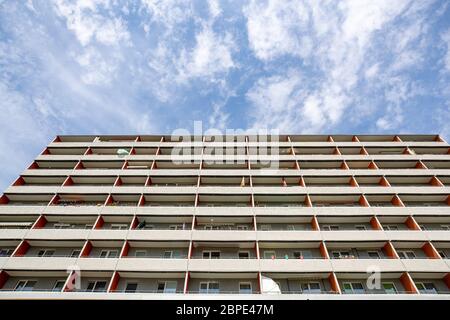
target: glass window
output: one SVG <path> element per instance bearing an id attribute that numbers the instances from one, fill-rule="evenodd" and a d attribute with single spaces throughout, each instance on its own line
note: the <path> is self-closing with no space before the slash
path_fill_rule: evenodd
<path id="1" fill-rule="evenodd" d="M 248 251 L 239 251 L 238 255 L 239 259 L 249 259 L 250 257 L 250 255 Z"/>
<path id="2" fill-rule="evenodd" d="M 106 281 L 92 281 L 88 283 L 87 290 L 89 292 L 102 292 L 106 290 Z"/>
<path id="3" fill-rule="evenodd" d="M 397 290 L 394 284 L 395 283 L 389 282 L 384 282 L 383 281 L 382 286 L 386 294 L 396 294 L 397 292 Z"/>
<path id="4" fill-rule="evenodd" d="M 54 255 L 55 251 L 56 250 L 49 250 L 45 249 L 43 250 L 39 250 L 38 255 L 40 257 L 50 257 Z"/>
<path id="5" fill-rule="evenodd" d="M 145 250 L 136 250 L 135 255 L 135 257 L 145 257 L 147 255 L 147 251 Z"/>
<path id="6" fill-rule="evenodd" d="M 52 291 L 56 291 L 58 292 L 62 291 L 63 287 L 64 287 L 65 281 L 63 280 L 57 280 L 54 285 Z"/>
<path id="7" fill-rule="evenodd" d="M 165 251 L 163 257 L 164 258 L 172 258 L 173 256 L 173 251 Z"/>
<path id="8" fill-rule="evenodd" d="M 127 283 L 126 285 L 125 292 L 136 292 L 138 284 L 136 283 Z"/>
<path id="9" fill-rule="evenodd" d="M 367 253 L 369 257 L 369 258 L 376 259 L 380 259 L 380 255 L 378 251 L 368 251 Z"/>
<path id="10" fill-rule="evenodd" d="M 431 294 L 436 294 L 437 292 L 435 285 L 431 282 L 419 282 L 415 284 L 420 293 Z"/>
<path id="11" fill-rule="evenodd" d="M 390 231 L 395 231 L 399 230 L 398 226 L 396 225 L 388 225 L 384 226 L 384 229 Z"/>
<path id="12" fill-rule="evenodd" d="M 73 250 L 70 256 L 71 257 L 79 257 L 80 253 L 81 255 L 81 250 L 75 249 L 77 250 Z"/>
<path id="13" fill-rule="evenodd" d="M 398 251 L 398 254 L 401 259 L 412 259 L 416 258 L 416 256 L 414 252 L 412 251 Z"/>
<path id="14" fill-rule="evenodd" d="M 31 280 L 21 280 L 16 284 L 15 291 L 32 291 L 37 281 Z"/>
<path id="15" fill-rule="evenodd" d="M 361 231 L 366 230 L 366 227 L 363 225 L 355 225 L 355 229 Z"/>
<path id="16" fill-rule="evenodd" d="M 276 254 L 275 251 L 264 251 L 264 258 L 267 259 L 274 259 L 276 258 Z"/>
<path id="17" fill-rule="evenodd" d="M 220 251 L 203 251 L 202 255 L 204 259 L 219 259 L 220 257 Z"/>
<path id="18" fill-rule="evenodd" d="M 118 251 L 116 250 L 102 250 L 100 254 L 100 258 L 114 258 L 118 256 Z"/>
<path id="19" fill-rule="evenodd" d="M 251 283 L 247 282 L 240 282 L 239 285 L 239 293 L 242 294 L 251 294 L 252 292 L 252 290 Z"/>
<path id="20" fill-rule="evenodd" d="M 355 294 L 361 294 L 365 292 L 364 288 L 361 282 L 344 282 L 343 285 L 344 293 Z"/>
<path id="21" fill-rule="evenodd" d="M 312 294 L 321 292 L 321 287 L 319 282 L 310 282 L 306 283 L 302 283 L 301 285 L 301 289 L 303 293 L 310 293 Z"/>
<path id="22" fill-rule="evenodd" d="M 5 257 L 9 256 L 13 253 L 13 249 L 0 249 L 0 257 Z"/>

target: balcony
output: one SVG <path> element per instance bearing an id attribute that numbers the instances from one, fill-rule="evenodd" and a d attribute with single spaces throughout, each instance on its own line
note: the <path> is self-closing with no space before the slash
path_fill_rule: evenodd
<path id="1" fill-rule="evenodd" d="M 195 203 L 195 194 L 148 194 L 144 196 L 143 201 L 139 206 L 163 207 L 194 207 Z"/>
<path id="2" fill-rule="evenodd" d="M 254 230 L 253 220 L 252 217 L 238 217 L 240 216 L 233 217 L 198 216 L 196 219 L 194 229 L 197 230 L 203 230 L 238 231 L 243 231 Z"/>
<path id="3" fill-rule="evenodd" d="M 302 207 L 308 205 L 306 195 L 254 195 L 255 206 L 258 207 Z"/>

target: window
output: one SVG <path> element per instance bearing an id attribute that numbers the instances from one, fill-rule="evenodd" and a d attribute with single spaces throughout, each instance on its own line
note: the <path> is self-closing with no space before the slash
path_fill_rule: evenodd
<path id="1" fill-rule="evenodd" d="M 446 253 L 443 251 L 438 251 L 439 254 L 441 258 L 446 259 L 447 257 Z"/>
<path id="2" fill-rule="evenodd" d="M 396 225 L 388 225 L 384 226 L 384 229 L 388 231 L 395 231 L 399 230 L 399 227 Z"/>
<path id="3" fill-rule="evenodd" d="M 435 285 L 431 282 L 419 282 L 415 284 L 420 293 L 431 294 L 436 294 L 437 292 Z"/>
<path id="4" fill-rule="evenodd" d="M 450 225 L 441 225 L 441 229 L 444 230 L 450 231 Z"/>
<path id="5" fill-rule="evenodd" d="M 367 251 L 368 257 L 372 259 L 380 259 L 380 255 L 378 251 Z"/>
<path id="6" fill-rule="evenodd" d="M 209 282 L 200 282 L 200 284 L 199 289 L 200 293 L 207 293 L 205 294 L 214 293 L 219 293 L 220 291 L 219 282 L 207 281 Z"/>
<path id="7" fill-rule="evenodd" d="M 249 259 L 250 257 L 250 255 L 248 251 L 239 251 L 238 254 L 238 258 L 241 259 Z"/>
<path id="8" fill-rule="evenodd" d="M 305 251 L 294 251 L 293 254 L 294 258 L 297 259 L 311 258 L 312 256 L 311 251 L 307 250 L 303 250 Z"/>
<path id="9" fill-rule="evenodd" d="M 242 294 L 251 294 L 252 292 L 252 287 L 250 282 L 240 282 L 239 285 L 239 293 Z"/>
<path id="10" fill-rule="evenodd" d="M 416 258 L 416 256 L 414 252 L 412 251 L 398 251 L 398 254 L 401 259 L 412 259 Z"/>
<path id="11" fill-rule="evenodd" d="M 42 249 L 44 250 L 39 250 L 38 252 L 38 256 L 41 257 L 50 257 L 54 255 L 55 251 L 56 250 L 48 249 Z"/>
<path id="12" fill-rule="evenodd" d="M 71 228 L 71 225 L 66 223 L 55 223 L 53 227 L 56 229 L 66 229 Z"/>
<path id="13" fill-rule="evenodd" d="M 363 231 L 367 229 L 366 228 L 364 225 L 355 225 L 355 229 L 359 231 Z"/>
<path id="14" fill-rule="evenodd" d="M 202 255 L 203 257 L 203 259 L 219 259 L 220 257 L 220 251 L 203 251 Z"/>
<path id="15" fill-rule="evenodd" d="M 337 231 L 339 230 L 339 226 L 337 225 L 324 225 L 322 229 L 325 231 Z"/>
<path id="16" fill-rule="evenodd" d="M 64 289 L 65 280 L 57 280 L 54 285 L 52 289 L 52 291 L 58 292 L 62 291 L 63 287 Z"/>
<path id="17" fill-rule="evenodd" d="M 84 229 L 93 229 L 93 224 L 85 224 Z"/>
<path id="18" fill-rule="evenodd" d="M 333 251 L 332 253 L 332 257 L 335 259 L 343 259 L 350 258 L 351 256 L 349 252 L 350 251 Z"/>
<path id="19" fill-rule="evenodd" d="M 100 254 L 100 258 L 113 258 L 117 257 L 118 253 L 118 250 L 102 250 Z"/>
<path id="20" fill-rule="evenodd" d="M 276 254 L 275 251 L 264 251 L 264 258 L 267 259 L 272 259 L 276 258 Z"/>
<path id="21" fill-rule="evenodd" d="M 104 292 L 106 289 L 106 281 L 91 281 L 88 283 L 87 290 L 85 291 L 92 292 Z"/>
<path id="22" fill-rule="evenodd" d="M 126 284 L 125 292 L 136 292 L 138 285 L 137 283 L 131 283 L 131 282 Z"/>
<path id="23" fill-rule="evenodd" d="M 246 225 L 237 225 L 236 228 L 236 230 L 242 230 L 240 231 L 244 230 L 248 230 L 248 226 Z"/>
<path id="24" fill-rule="evenodd" d="M 169 230 L 183 230 L 184 228 L 182 224 L 173 224 L 175 225 L 170 225 L 169 228 Z"/>
<path id="25" fill-rule="evenodd" d="M 19 280 L 14 290 L 17 291 L 32 291 L 37 281 L 31 280 Z"/>
<path id="26" fill-rule="evenodd" d="M 128 229 L 128 225 L 126 224 L 111 224 L 111 229 L 114 230 L 126 230 Z"/>
<path id="27" fill-rule="evenodd" d="M 163 258 L 168 259 L 173 258 L 173 251 L 164 251 Z"/>
<path id="28" fill-rule="evenodd" d="M 344 293 L 349 294 L 361 294 L 365 292 L 364 288 L 361 282 L 344 282 L 343 285 Z"/>
<path id="29" fill-rule="evenodd" d="M 74 258 L 79 257 L 80 253 L 81 255 L 81 250 L 77 249 L 75 249 L 75 251 L 74 249 L 70 255 L 70 257 Z"/>
<path id="30" fill-rule="evenodd" d="M 301 285 L 300 285 L 302 293 L 308 293 L 312 294 L 317 293 L 321 293 L 321 287 L 319 282 L 309 282 L 307 283 L 301 283 Z"/>
<path id="31" fill-rule="evenodd" d="M 177 281 L 165 281 L 161 282 L 158 282 L 157 288 L 157 292 L 160 293 L 176 293 L 177 287 Z"/>
<path id="32" fill-rule="evenodd" d="M 389 282 L 384 282 L 383 281 L 382 286 L 386 294 L 396 294 L 397 292 L 397 290 L 394 284 L 395 283 Z"/>
<path id="33" fill-rule="evenodd" d="M 145 257 L 147 255 L 147 251 L 145 250 L 136 250 L 135 253 L 135 257 Z"/>
<path id="34" fill-rule="evenodd" d="M 11 256 L 14 250 L 12 249 L 0 249 L 0 257 L 4 257 Z"/>
<path id="35" fill-rule="evenodd" d="M 270 227 L 272 226 L 268 224 L 264 224 L 260 226 L 260 230 L 263 231 L 269 231 L 273 228 Z"/>

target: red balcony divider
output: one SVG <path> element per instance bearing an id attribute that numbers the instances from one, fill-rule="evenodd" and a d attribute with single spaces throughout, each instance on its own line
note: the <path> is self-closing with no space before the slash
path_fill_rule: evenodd
<path id="1" fill-rule="evenodd" d="M 102 228 L 104 224 L 104 220 L 102 216 L 98 216 L 98 217 L 94 225 L 94 229 L 100 229 Z"/>
<path id="2" fill-rule="evenodd" d="M 86 241 L 86 242 L 83 247 L 81 252 L 80 257 L 88 257 L 93 247 L 91 242 L 90 241 Z"/>
<path id="3" fill-rule="evenodd" d="M 188 293 L 188 289 L 190 277 L 190 272 L 188 272 L 190 271 L 186 272 L 184 284 L 183 291 L 184 294 Z"/>
<path id="4" fill-rule="evenodd" d="M 358 201 L 360 205 L 361 206 L 366 207 L 370 207 L 369 203 L 364 195 L 361 195 Z"/>
<path id="5" fill-rule="evenodd" d="M 448 289 L 450 290 L 450 273 L 448 273 L 443 279 L 443 280 L 445 283 Z"/>
<path id="6" fill-rule="evenodd" d="M 132 220 L 130 226 L 130 230 L 136 229 L 139 223 L 139 220 L 137 216 L 135 215 Z"/>
<path id="7" fill-rule="evenodd" d="M 368 169 L 378 170 L 379 169 L 375 162 L 373 161 L 372 160 L 368 166 Z"/>
<path id="8" fill-rule="evenodd" d="M 0 288 L 1 290 L 9 278 L 9 275 L 6 271 L 2 270 L 0 272 Z"/>
<path id="9" fill-rule="evenodd" d="M 118 272 L 116 271 L 114 271 L 114 272 L 108 286 L 107 292 L 113 292 L 117 290 L 118 284 L 120 280 L 120 276 Z"/>
<path id="10" fill-rule="evenodd" d="M 19 176 L 14 182 L 12 185 L 13 186 L 20 186 L 25 185 L 25 181 L 22 176 Z"/>
<path id="11" fill-rule="evenodd" d="M 392 205 L 395 206 L 405 207 L 405 206 L 402 201 L 398 196 L 399 195 L 394 195 L 392 199 L 391 200 Z"/>
<path id="12" fill-rule="evenodd" d="M 406 291 L 411 294 L 418 294 L 418 291 L 416 286 L 414 282 L 408 272 L 404 272 L 400 278 L 400 280 Z"/>
<path id="13" fill-rule="evenodd" d="M 420 227 L 416 221 L 412 216 L 410 216 L 406 219 L 405 223 L 408 228 L 408 229 L 413 230 L 421 230 Z"/>
<path id="14" fill-rule="evenodd" d="M 316 216 L 313 216 L 311 222 L 312 230 L 316 231 L 320 231 L 320 227 Z"/>
<path id="15" fill-rule="evenodd" d="M 325 242 L 322 241 L 319 246 L 319 248 L 321 255 L 324 259 L 329 259 L 329 257 L 328 250 L 327 250 Z"/>
<path id="16" fill-rule="evenodd" d="M 418 169 L 428 169 L 425 164 L 421 161 L 420 160 L 416 163 L 415 168 Z"/>
<path id="17" fill-rule="evenodd" d="M 328 276 L 328 280 L 330 283 L 332 291 L 333 291 L 338 294 L 341 294 L 341 291 L 339 283 L 336 276 L 334 272 L 333 272 Z"/>
<path id="18" fill-rule="evenodd" d="M 430 182 L 430 185 L 438 187 L 444 187 L 444 184 L 435 176 L 431 178 L 429 184 Z"/>
<path id="19" fill-rule="evenodd" d="M 366 149 L 364 148 L 366 147 L 361 147 L 359 154 L 362 155 L 369 155 Z"/>
<path id="20" fill-rule="evenodd" d="M 428 258 L 433 259 L 441 259 L 441 257 L 438 252 L 432 244 L 431 242 L 427 242 L 422 246 L 422 250 L 424 251 Z"/>
<path id="21" fill-rule="evenodd" d="M 32 161 L 34 162 L 27 168 L 28 170 L 33 169 L 39 169 L 39 166 L 37 162 L 36 161 Z"/>
<path id="22" fill-rule="evenodd" d="M 113 186 L 115 187 L 123 185 L 122 184 L 122 179 L 119 177 L 117 177 L 115 181 Z"/>
<path id="23" fill-rule="evenodd" d="M 85 168 L 82 162 L 80 160 L 76 165 L 74 169 L 76 170 L 80 170 L 85 169 Z"/>
<path id="24" fill-rule="evenodd" d="M 128 241 L 125 241 L 120 253 L 120 256 L 118 257 L 124 257 L 128 256 L 129 251 L 130 247 L 130 245 Z"/>
<path id="25" fill-rule="evenodd" d="M 43 228 L 47 224 L 47 220 L 44 215 L 40 215 L 39 217 L 33 225 L 31 229 L 39 229 Z"/>
<path id="26" fill-rule="evenodd" d="M 348 170 L 350 169 L 348 165 L 345 160 L 343 161 L 342 162 L 340 168 L 340 169 L 344 170 Z"/>
<path id="27" fill-rule="evenodd" d="M 394 247 L 390 241 L 388 241 L 383 247 L 383 249 L 385 253 L 389 258 L 394 259 L 399 259 L 399 257 Z"/>
<path id="28" fill-rule="evenodd" d="M 388 180 L 383 176 L 383 178 L 382 176 L 379 182 L 379 185 L 386 187 L 390 187 L 391 186 Z"/>
<path id="29" fill-rule="evenodd" d="M 383 230 L 382 226 L 377 217 L 375 216 L 373 217 L 372 217 L 370 221 L 371 227 L 375 230 Z"/>
<path id="30" fill-rule="evenodd" d="M 359 187 L 359 185 L 354 177 L 351 177 L 349 183 L 352 187 Z"/>
<path id="31" fill-rule="evenodd" d="M 9 203 L 10 199 L 4 194 L 0 197 L 0 203 L 1 205 L 5 205 Z"/>
<path id="32" fill-rule="evenodd" d="M 13 257 L 17 257 L 24 256 L 27 252 L 30 246 L 30 244 L 25 240 L 23 240 L 18 246 L 15 250 L 12 255 Z"/>
<path id="33" fill-rule="evenodd" d="M 74 184 L 73 179 L 69 176 L 68 176 L 63 183 L 62 186 L 72 186 Z"/>

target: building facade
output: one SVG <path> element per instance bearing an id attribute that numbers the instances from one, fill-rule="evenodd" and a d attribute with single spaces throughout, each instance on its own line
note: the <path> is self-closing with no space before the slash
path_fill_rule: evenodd
<path id="1" fill-rule="evenodd" d="M 223 298 L 245 295 L 250 299 L 399 299 L 450 299 L 450 147 L 441 137 L 433 135 L 283 135 L 268 137 L 246 136 L 193 136 L 174 141 L 172 136 L 57 136 L 3 194 L 0 199 L 0 298 L 174 299 Z"/>

